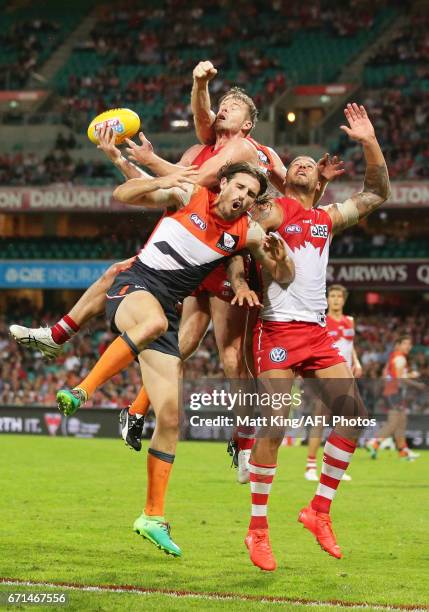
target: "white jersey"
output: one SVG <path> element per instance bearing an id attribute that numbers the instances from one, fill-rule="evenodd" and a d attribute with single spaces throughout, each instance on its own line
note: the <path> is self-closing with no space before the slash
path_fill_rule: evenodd
<path id="1" fill-rule="evenodd" d="M 276 233 L 285 242 L 288 255 L 293 260 L 295 267 L 295 279 L 289 286 L 285 287 L 277 283 L 263 268 L 262 273 L 264 307 L 260 315 L 263 320 L 284 322 L 295 321 L 302 321 L 316 323 L 322 326 L 326 325 L 325 311 L 327 307 L 326 294 L 326 272 L 329 255 L 329 247 L 332 236 L 332 222 L 330 217 L 324 209 L 304 209 L 298 201 L 290 198 L 283 197 L 277 199 L 276 203 L 282 208 L 284 215 L 282 224 Z"/>

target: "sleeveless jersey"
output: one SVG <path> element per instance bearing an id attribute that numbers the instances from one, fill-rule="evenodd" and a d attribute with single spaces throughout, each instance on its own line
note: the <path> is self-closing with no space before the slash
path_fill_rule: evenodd
<path id="1" fill-rule="evenodd" d="M 156 275 L 164 284 L 172 295 L 180 301 L 192 293 L 208 273 L 216 267 L 225 258 L 245 248 L 249 221 L 246 214 L 230 222 L 219 217 L 214 210 L 215 194 L 203 187 L 197 187 L 194 192 L 187 206 L 161 219 L 138 256 L 140 260 L 146 267 L 157 271 Z"/>
<path id="2" fill-rule="evenodd" d="M 352 367 L 352 361 L 353 345 L 355 333 L 353 318 L 345 315 L 342 316 L 340 320 L 336 320 L 327 314 L 326 320 L 327 332 L 328 334 L 334 342 L 334 346 L 338 349 L 350 367 Z"/>
<path id="3" fill-rule="evenodd" d="M 405 378 L 408 373 L 407 362 L 406 356 L 399 350 L 395 350 L 390 354 L 386 365 L 384 370 L 385 384 L 383 394 L 387 396 L 393 395 L 399 392 L 400 388 L 398 380 L 398 372 L 396 366 L 396 361 L 399 357 L 404 364 L 404 368 Z"/>
<path id="4" fill-rule="evenodd" d="M 287 252 L 295 264 L 295 279 L 289 286 L 284 287 L 279 284 L 263 269 L 262 274 L 264 301 L 264 307 L 261 313 L 261 319 L 272 321 L 300 321 L 316 323 L 324 327 L 326 323 L 325 311 L 327 307 L 326 294 L 326 272 L 329 255 L 329 247 L 332 236 L 332 220 L 324 209 L 304 209 L 298 201 L 287 197 L 283 197 L 275 200 L 283 211 L 283 222 L 275 234 L 283 239 L 286 245 Z"/>

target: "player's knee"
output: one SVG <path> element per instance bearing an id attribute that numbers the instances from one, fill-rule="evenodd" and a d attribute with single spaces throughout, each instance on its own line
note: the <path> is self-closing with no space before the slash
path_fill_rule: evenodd
<path id="1" fill-rule="evenodd" d="M 132 330 L 128 332 L 137 348 L 141 350 L 146 346 L 158 338 L 158 337 L 166 332 L 168 328 L 168 321 L 166 317 L 161 314 L 157 314 L 148 321 L 137 324 Z"/>
<path id="2" fill-rule="evenodd" d="M 222 365 L 224 370 L 225 376 L 228 378 L 240 378 L 243 373 L 243 361 L 241 353 L 234 347 L 230 346 L 225 348 L 221 356 Z"/>
<path id="3" fill-rule="evenodd" d="M 169 433 L 174 436 L 178 434 L 179 428 L 179 412 L 177 404 L 177 401 L 170 400 L 165 402 L 163 406 L 157 415 L 157 427 L 165 433 Z"/>

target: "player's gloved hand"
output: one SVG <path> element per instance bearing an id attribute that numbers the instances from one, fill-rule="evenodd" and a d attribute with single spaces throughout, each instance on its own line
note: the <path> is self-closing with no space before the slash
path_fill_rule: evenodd
<path id="1" fill-rule="evenodd" d="M 115 146 L 116 134 L 111 127 L 104 125 L 98 133 L 98 137 L 99 143 L 97 146 L 98 149 L 102 150 L 105 154 L 113 163 L 117 163 L 122 158 L 121 151 Z"/>
<path id="2" fill-rule="evenodd" d="M 129 160 L 139 163 L 143 165 L 147 165 L 155 153 L 152 145 L 150 141 L 144 136 L 143 132 L 139 132 L 139 136 L 141 143 L 141 145 L 136 144 L 135 142 L 130 139 L 126 139 L 126 143 L 129 145 L 126 151 Z"/>
<path id="3" fill-rule="evenodd" d="M 182 167 L 173 173 L 156 179 L 158 188 L 167 189 L 177 187 L 186 191 L 187 185 L 191 184 L 195 184 L 198 177 L 198 166 L 189 166 L 185 168 Z"/>
<path id="4" fill-rule="evenodd" d="M 247 283 L 242 286 L 238 288 L 234 297 L 231 301 L 231 305 L 235 305 L 242 306 L 246 304 L 250 307 L 261 307 L 261 304 L 257 295 L 254 291 L 250 289 Z"/>
<path id="5" fill-rule="evenodd" d="M 320 179 L 324 179 L 329 182 L 335 179 L 345 173 L 344 162 L 336 156 L 331 157 L 329 153 L 325 153 L 322 158 L 318 161 L 317 165 Z"/>
<path id="6" fill-rule="evenodd" d="M 197 64 L 193 71 L 193 79 L 199 84 L 204 84 L 208 82 L 214 78 L 217 74 L 217 69 L 214 68 L 213 64 L 209 61 L 202 61 Z"/>

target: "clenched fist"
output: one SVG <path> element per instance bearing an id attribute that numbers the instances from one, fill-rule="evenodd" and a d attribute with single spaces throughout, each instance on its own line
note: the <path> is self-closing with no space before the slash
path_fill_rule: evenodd
<path id="1" fill-rule="evenodd" d="M 206 83 L 213 79 L 217 74 L 217 69 L 214 68 L 213 64 L 209 61 L 203 61 L 198 63 L 198 65 L 194 68 L 193 73 L 193 79 L 199 83 Z"/>

